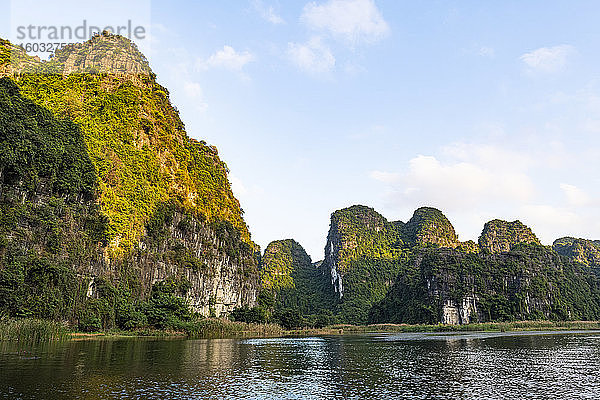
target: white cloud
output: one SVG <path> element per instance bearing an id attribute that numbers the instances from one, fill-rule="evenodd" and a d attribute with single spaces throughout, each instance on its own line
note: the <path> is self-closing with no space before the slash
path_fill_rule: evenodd
<path id="1" fill-rule="evenodd" d="M 356 44 L 362 42 L 374 42 L 383 38 L 389 34 L 390 29 L 373 0 L 330 0 L 324 4 L 319 5 L 315 2 L 308 3 L 304 8 L 301 20 L 314 30 L 329 32 L 336 38 L 340 38 L 352 44 Z"/>
<path id="2" fill-rule="evenodd" d="M 255 61 L 255 57 L 251 52 L 246 51 L 239 53 L 231 46 L 225 45 L 222 50 L 217 51 L 216 53 L 212 55 L 205 61 L 199 59 L 198 66 L 203 69 L 214 68 L 222 68 L 240 72 L 247 63 Z"/>
<path id="3" fill-rule="evenodd" d="M 533 155 L 510 150 L 500 146 L 460 143 L 455 143 L 442 148 L 440 156 L 419 155 L 409 160 L 407 168 L 402 171 L 374 171 L 370 173 L 371 178 L 384 183 L 387 188 L 387 204 L 392 208 L 398 209 L 408 206 L 427 204 L 434 205 L 448 211 L 472 211 L 473 207 L 482 205 L 503 208 L 510 204 L 514 206 L 531 202 L 536 192 L 534 184 L 528 173 L 536 163 Z"/>
<path id="4" fill-rule="evenodd" d="M 564 183 L 560 183 L 560 188 L 564 193 L 566 197 L 568 204 L 572 206 L 584 206 L 590 204 L 591 200 L 590 196 L 585 192 L 581 189 L 573 185 L 568 184 Z"/>
<path id="5" fill-rule="evenodd" d="M 185 92 L 188 96 L 193 98 L 202 97 L 203 92 L 201 87 L 199 83 L 190 81 L 186 81 L 183 85 L 184 89 Z"/>
<path id="6" fill-rule="evenodd" d="M 590 231 L 597 229 L 597 223 L 596 226 L 578 213 L 574 212 L 568 208 L 545 204 L 523 205 L 518 212 L 522 221 L 531 227 L 543 244 L 550 244 L 555 240 L 561 237 L 570 236 L 584 237 L 588 236 Z"/>
<path id="7" fill-rule="evenodd" d="M 401 212 L 408 217 L 410 209 L 425 205 L 439 208 L 453 221 L 463 240 L 476 239 L 486 221 L 495 218 L 510 220 L 519 219 L 531 227 L 544 244 L 551 244 L 553 240 L 566 235 L 592 238 L 596 238 L 600 229 L 598 217 L 598 191 L 588 178 L 589 185 L 579 187 L 569 183 L 559 183 L 561 178 L 566 180 L 576 161 L 566 154 L 562 142 L 536 142 L 530 145 L 523 143 L 513 143 L 514 149 L 505 144 L 501 145 L 462 143 L 455 143 L 441 148 L 440 152 L 434 156 L 419 155 L 410 160 L 405 168 L 399 171 L 372 171 L 371 178 L 382 183 L 385 190 L 383 200 L 387 211 L 393 213 Z M 560 166 L 552 174 L 557 180 L 548 179 L 548 170 Z M 562 154 L 560 161 L 554 160 L 558 154 Z"/>
<path id="8" fill-rule="evenodd" d="M 264 19 L 271 23 L 276 25 L 280 24 L 284 24 L 285 22 L 281 16 L 277 14 L 273 6 L 267 6 L 260 0 L 254 0 L 253 5 L 256 10 L 261 16 Z"/>
<path id="9" fill-rule="evenodd" d="M 495 52 L 494 48 L 489 47 L 485 46 L 483 46 L 479 49 L 478 53 L 480 56 L 490 58 L 494 58 L 495 56 Z"/>
<path id="10" fill-rule="evenodd" d="M 234 194 L 239 197 L 242 197 L 248 194 L 248 190 L 240 179 L 236 176 L 230 173 L 229 175 L 229 179 L 231 184 L 231 188 Z"/>
<path id="11" fill-rule="evenodd" d="M 191 99 L 193 100 L 195 109 L 202 113 L 206 111 L 208 107 L 207 103 L 204 100 L 203 91 L 200 84 L 196 82 L 189 80 L 185 80 L 182 84 L 184 93 Z"/>
<path id="12" fill-rule="evenodd" d="M 448 162 L 444 163 L 432 156 L 420 155 L 409 161 L 409 169 L 402 177 L 399 182 L 402 188 L 400 192 L 401 200 L 407 201 L 411 203 L 435 203 L 452 210 L 468 207 L 484 202 L 521 202 L 528 201 L 534 193 L 534 187 L 529 177 L 522 172 L 492 168 L 468 162 Z"/>
<path id="13" fill-rule="evenodd" d="M 442 153 L 447 156 L 460 161 L 464 161 L 476 164 L 488 169 L 523 170 L 533 165 L 534 159 L 528 154 L 513 151 L 502 147 L 489 144 L 484 144 L 464 143 L 458 142 L 446 146 L 442 148 Z"/>
<path id="14" fill-rule="evenodd" d="M 329 72 L 335 67 L 335 58 L 328 47 L 322 43 L 321 37 L 313 37 L 306 44 L 288 43 L 288 54 L 293 62 L 301 69 L 309 73 L 318 74 Z"/>
<path id="15" fill-rule="evenodd" d="M 552 47 L 543 47 L 528 53 L 523 54 L 520 58 L 532 72 L 537 72 L 552 73 L 559 72 L 565 68 L 569 56 L 575 52 L 575 47 L 568 45 L 560 45 Z"/>

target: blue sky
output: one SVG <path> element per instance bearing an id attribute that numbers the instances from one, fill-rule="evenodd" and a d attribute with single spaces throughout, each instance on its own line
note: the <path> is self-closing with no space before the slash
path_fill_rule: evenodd
<path id="1" fill-rule="evenodd" d="M 370 205 L 391 220 L 408 220 L 417 206 L 437 206 L 450 218 L 461 240 L 477 239 L 485 222 L 494 218 L 523 220 L 547 245 L 564 234 L 600 239 L 599 205 L 600 115 L 600 3 L 593 1 L 530 1 L 526 2 L 346 0 L 294 1 L 140 1 L 129 7 L 114 1 L 65 3 L 61 6 L 26 7 L 25 18 L 60 19 L 105 18 L 109 21 L 126 17 L 149 25 L 150 38 L 138 44 L 148 55 L 160 83 L 169 88 L 173 104 L 180 110 L 189 135 L 216 145 L 231 171 L 231 179 L 255 241 L 263 248 L 273 239 L 298 239 L 315 261 L 322 258 L 331 211 L 354 204 Z M 1 35 L 10 37 L 17 19 L 13 2 L 12 13 L 5 13 Z"/>

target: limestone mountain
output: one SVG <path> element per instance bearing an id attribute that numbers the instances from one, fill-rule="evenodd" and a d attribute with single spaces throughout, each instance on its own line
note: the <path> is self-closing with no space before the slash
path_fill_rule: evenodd
<path id="1" fill-rule="evenodd" d="M 599 241 L 595 241 L 578 238 L 565 237 L 556 240 L 553 244 L 553 249 L 558 253 L 572 260 L 584 265 L 593 267 L 600 268 L 600 245 Z"/>
<path id="2" fill-rule="evenodd" d="M 497 219 L 486 223 L 479 239 L 479 247 L 492 253 L 506 252 L 511 250 L 516 244 L 523 243 L 540 244 L 539 240 L 531 230 L 519 221 L 509 222 Z"/>
<path id="3" fill-rule="evenodd" d="M 592 241 L 566 240 L 555 244 L 554 248 L 542 246 L 533 232 L 519 221 L 510 222 L 495 220 L 486 223 L 478 243 L 472 241 L 460 242 L 451 223 L 439 210 L 426 207 L 418 209 L 407 223 L 391 222 L 371 208 L 364 206 L 354 206 L 333 212 L 325 250 L 325 258 L 319 268 L 322 276 L 329 281 L 329 293 L 336 294 L 331 308 L 340 322 L 353 323 L 375 322 L 422 323 L 461 323 L 521 319 L 589 319 L 600 318 L 600 283 L 596 272 L 584 269 L 585 265 L 594 265 L 597 247 Z"/>
<path id="4" fill-rule="evenodd" d="M 315 314 L 327 308 L 333 298 L 332 292 L 328 297 L 327 289 L 327 281 L 319 272 L 318 268 L 312 262 L 310 257 L 299 243 L 291 239 L 273 241 L 267 246 L 261 259 L 260 267 L 261 285 L 260 299 L 265 307 L 275 310 L 293 307 L 303 314 Z"/>
<path id="5" fill-rule="evenodd" d="M 442 212 L 434 208 L 427 207 L 423 207 L 416 210 L 410 220 L 402 228 L 403 235 L 406 241 L 417 246 L 422 246 L 430 244 L 436 245 L 440 247 L 456 247 L 460 244 L 458 238 L 452 225 Z"/>
<path id="6" fill-rule="evenodd" d="M 108 327 L 122 324 L 132 315 L 148 315 L 139 301 L 165 301 L 163 290 L 177 291 L 195 311 L 205 315 L 227 313 L 236 307 L 254 304 L 259 286 L 257 247 L 252 241 L 239 203 L 231 191 L 226 164 L 221 160 L 215 147 L 189 137 L 175 107 L 171 105 L 167 89 L 159 85 L 145 58 L 130 41 L 120 36 L 103 34 L 83 43 L 64 47 L 48 62 L 27 56 L 22 49 L 4 40 L 0 41 L 0 205 L 0 314 L 48 317 L 68 315 L 72 322 L 91 315 Z M 179 282 L 175 285 L 159 286 L 159 282 Z"/>
<path id="7" fill-rule="evenodd" d="M 365 323 L 369 307 L 383 297 L 395 279 L 403 256 L 402 223 L 391 223 L 370 207 L 356 205 L 334 212 L 331 216 L 330 228 L 328 233 L 324 260 L 320 266 L 321 274 L 330 280 L 330 290 L 335 293 L 337 300 L 331 307 L 340 315 L 342 320 L 354 323 Z"/>
<path id="8" fill-rule="evenodd" d="M 581 265 L 567 261 L 549 248 L 537 245 L 515 246 L 510 252 L 496 253 L 467 253 L 452 249 L 426 249 L 415 254 L 383 301 L 371 309 L 370 322 L 417 323 L 439 323 L 461 324 L 473 322 L 546 319 L 568 320 L 573 319 L 594 320 L 600 318 L 600 283 L 597 276 L 586 272 Z"/>

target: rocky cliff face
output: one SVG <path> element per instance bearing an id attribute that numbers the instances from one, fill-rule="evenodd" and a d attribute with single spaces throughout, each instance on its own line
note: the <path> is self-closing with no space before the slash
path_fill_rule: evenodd
<path id="1" fill-rule="evenodd" d="M 600 245 L 598 241 L 594 241 L 583 239 L 578 239 L 570 237 L 563 237 L 565 238 L 557 239 L 553 244 L 553 249 L 558 253 L 574 261 L 587 266 L 598 268 L 600 268 Z"/>
<path id="2" fill-rule="evenodd" d="M 597 276 L 562 258 L 550 248 L 542 246 L 533 232 L 519 221 L 509 222 L 497 220 L 487 222 L 477 245 L 474 241 L 459 242 L 451 223 L 438 209 L 419 208 L 407 223 L 389 221 L 369 207 L 353 206 L 333 213 L 326 248 L 325 259 L 320 268 L 323 274 L 331 277 L 333 291 L 339 295 L 335 311 L 344 322 L 364 322 L 368 318 L 369 322 L 435 323 L 462 324 L 479 321 L 552 318 L 563 319 L 600 317 L 600 287 Z M 575 261 L 593 263 L 596 248 L 593 243 L 570 240 L 561 244 L 561 251 Z"/>
<path id="3" fill-rule="evenodd" d="M 475 322 L 538 319 L 597 319 L 600 315 L 600 287 L 597 277 L 582 270 L 579 266 L 565 262 L 552 250 L 542 246 L 517 248 L 509 252 L 498 253 L 470 254 L 451 249 L 427 249 L 418 253 L 383 301 L 371 310 L 371 322 L 422 323 L 434 323 L 463 324 Z"/>
<path id="4" fill-rule="evenodd" d="M 510 222 L 499 220 L 494 220 L 485 224 L 483 231 L 479 239 L 479 245 L 481 249 L 486 250 L 492 253 L 507 252 L 511 250 L 516 245 L 520 243 L 527 243 L 540 245 L 539 241 L 531 229 L 526 226 L 519 221 Z"/>
<path id="5" fill-rule="evenodd" d="M 76 320 L 82 309 L 92 307 L 92 313 L 107 315 L 112 312 L 104 304 L 108 281 L 123 299 L 147 298 L 155 283 L 173 278 L 186 283 L 185 296 L 192 309 L 204 315 L 222 315 L 241 305 L 254 305 L 259 287 L 257 246 L 252 242 L 238 202 L 233 195 L 227 176 L 227 166 L 219 159 L 216 148 L 189 138 L 176 111 L 169 102 L 167 90 L 157 84 L 146 60 L 130 41 L 118 36 L 100 35 L 85 43 L 65 47 L 49 62 L 39 62 L 4 40 L 0 42 L 0 87 L 2 105 L 0 112 L 0 205 L 0 313 L 18 314 L 25 311 L 10 306 L 11 300 L 40 297 L 39 279 L 53 279 L 46 286 L 53 288 L 46 296 L 57 300 L 46 307 L 33 307 L 32 315 L 43 317 L 66 315 Z M 19 291 L 12 290 L 16 282 L 22 282 Z"/>
<path id="6" fill-rule="evenodd" d="M 330 275 L 333 289 L 341 299 L 344 295 L 344 276 L 351 271 L 350 263 L 353 259 L 363 256 L 377 256 L 378 250 L 385 246 L 402 246 L 397 229 L 397 225 L 391 224 L 382 216 L 370 207 L 356 205 L 351 207 L 337 211 L 332 214 L 325 252 L 324 262 L 321 267 L 324 275 Z"/>
<path id="7" fill-rule="evenodd" d="M 66 75 L 76 73 L 108 73 L 118 75 L 150 75 L 152 72 L 146 58 L 139 52 L 134 44 L 130 41 L 121 36 L 113 35 L 104 32 L 100 35 L 95 36 L 85 43 L 75 43 L 60 49 L 55 54 L 52 61 L 60 67 L 60 73 Z"/>

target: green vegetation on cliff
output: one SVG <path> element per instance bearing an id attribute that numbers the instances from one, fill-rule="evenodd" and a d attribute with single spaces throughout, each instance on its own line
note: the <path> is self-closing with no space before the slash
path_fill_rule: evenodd
<path id="1" fill-rule="evenodd" d="M 593 265 L 596 248 L 594 242 L 567 238 L 554 244 L 557 251 L 541 245 L 531 230 L 518 221 L 510 222 L 495 220 L 486 224 L 478 244 L 472 241 L 460 242 L 450 222 L 439 210 L 425 207 L 418 209 L 408 223 L 390 222 L 371 208 L 363 206 L 354 206 L 333 212 L 325 252 L 325 260 L 318 266 L 321 274 L 318 278 L 328 281 L 328 293 L 335 295 L 329 307 L 339 322 L 355 324 L 374 323 L 461 323 L 526 320 L 587 320 L 600 319 L 600 283 L 596 269 L 586 269 L 585 265 Z M 275 271 L 280 264 L 274 257 Z"/>
<path id="2" fill-rule="evenodd" d="M 147 219 L 161 203 L 174 198 L 196 215 L 202 214 L 208 221 L 228 221 L 239 230 L 244 240 L 250 244 L 249 232 L 242 218 L 242 211 L 230 188 L 226 165 L 219 159 L 216 148 L 189 138 L 176 110 L 170 104 L 168 91 L 158 84 L 147 66 L 147 61 L 128 39 L 112 35 L 96 37 L 85 43 L 66 47 L 60 50 L 51 61 L 30 66 L 12 78 L 20 88 L 23 96 L 48 109 L 58 118 L 72 121 L 80 127 L 89 155 L 98 175 L 99 201 L 102 212 L 108 216 L 108 233 L 112 249 L 119 252 L 130 249 L 143 234 Z M 81 58 L 98 60 L 90 72 Z"/>
<path id="3" fill-rule="evenodd" d="M 519 221 L 510 222 L 499 220 L 493 220 L 485 224 L 483 231 L 479 239 L 479 245 L 481 249 L 493 253 L 510 251 L 516 245 L 520 243 L 528 243 L 540 245 L 541 244 L 531 229 L 526 226 Z"/>
<path id="4" fill-rule="evenodd" d="M 577 262 L 590 267 L 600 268 L 600 244 L 598 241 L 594 241 L 583 239 L 578 239 L 570 237 L 565 237 L 556 240 L 553 244 L 553 248 L 556 252 Z"/>
<path id="5" fill-rule="evenodd" d="M 463 310 L 469 313 L 461 323 L 489 321 L 538 320 L 600 320 L 600 281 L 596 275 L 587 273 L 578 265 L 563 258 L 550 249 L 540 245 L 521 244 L 513 247 L 512 251 L 500 254 L 478 254 L 449 249 L 422 249 L 413 258 L 383 301 L 371 310 L 370 323 L 436 323 L 442 320 L 442 306 L 449 301 L 461 308 L 465 301 L 471 303 Z"/>
<path id="6" fill-rule="evenodd" d="M 343 322 L 358 324 L 366 323 L 369 308 L 384 297 L 399 272 L 402 262 L 406 259 L 405 244 L 402 238 L 402 224 L 389 222 L 372 208 L 357 205 L 336 211 L 332 214 L 330 229 L 325 250 L 325 259 L 320 268 L 322 275 L 331 281 L 331 287 L 337 294 L 337 299 L 331 307 Z"/>
<path id="7" fill-rule="evenodd" d="M 49 111 L 22 96 L 17 86 L 8 78 L 0 78 L 0 196 L 0 315 L 46 318 L 74 318 L 80 308 L 84 289 L 77 280 L 74 266 L 78 265 L 95 250 L 97 243 L 105 242 L 106 219 L 91 200 L 96 195 L 97 181 L 95 171 L 87 153 L 81 130 L 69 120 L 58 119 Z"/>
<path id="8" fill-rule="evenodd" d="M 292 239 L 273 241 L 266 248 L 260 264 L 261 288 L 258 298 L 258 306 L 252 309 L 238 309 L 233 314 L 233 318 L 244 322 L 276 322 L 287 328 L 295 328 L 304 326 L 321 327 L 333 322 L 332 318 L 331 305 L 334 300 L 334 294 L 328 291 L 327 281 L 321 274 L 301 245 Z"/>
<path id="9" fill-rule="evenodd" d="M 0 41 L 0 318 L 29 317 L 67 321 L 85 330 L 107 329 L 176 328 L 198 317 L 191 310 L 207 315 L 227 311 L 231 304 L 249 304 L 254 301 L 258 287 L 256 247 L 251 241 L 241 208 L 230 187 L 227 166 L 220 160 L 216 148 L 188 137 L 176 109 L 170 104 L 168 91 L 158 84 L 145 59 L 132 42 L 118 36 L 102 34 L 84 43 L 62 48 L 49 62 L 41 62 L 4 40 Z M 185 282 L 186 290 L 173 288 L 168 282 Z"/>
<path id="10" fill-rule="evenodd" d="M 442 212 L 434 208 L 428 207 L 423 207 L 416 210 L 410 220 L 402 227 L 403 236 L 405 240 L 413 245 L 419 246 L 436 245 L 440 247 L 456 247 L 459 243 L 458 238 L 450 221 L 444 216 Z"/>

